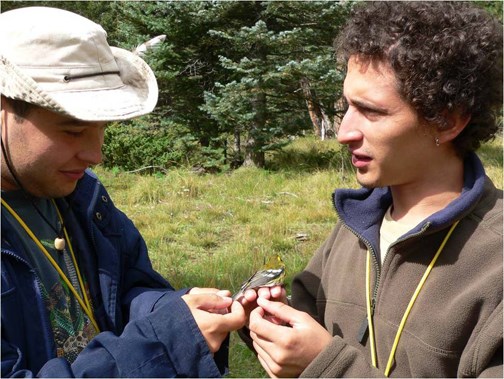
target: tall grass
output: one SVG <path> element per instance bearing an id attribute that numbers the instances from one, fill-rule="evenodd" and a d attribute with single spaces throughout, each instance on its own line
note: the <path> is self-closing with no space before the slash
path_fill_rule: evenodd
<path id="1" fill-rule="evenodd" d="M 177 288 L 197 286 L 225 288 L 236 292 L 240 283 L 262 264 L 265 257 L 278 252 L 284 260 L 287 268 L 287 291 L 292 277 L 302 269 L 327 236 L 337 220 L 330 196 L 336 187 L 358 187 L 347 155 L 335 140 L 321 141 L 311 138 L 300 138 L 282 151 L 268 156 L 268 170 L 244 168 L 228 173 L 208 175 L 199 175 L 188 169 L 172 170 L 163 175 L 146 176 L 105 170 L 97 166 L 96 171 L 108 189 L 116 205 L 132 219 L 146 240 L 154 267 Z M 230 377 L 266 377 L 265 373 L 253 355 L 235 333 L 232 333 L 230 348 Z M 502 137 L 482 147 L 480 155 L 486 164 L 487 171 L 498 187 L 502 188 Z"/>

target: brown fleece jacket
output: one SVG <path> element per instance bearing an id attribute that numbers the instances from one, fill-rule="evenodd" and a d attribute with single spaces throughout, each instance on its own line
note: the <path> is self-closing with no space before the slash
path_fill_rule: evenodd
<path id="1" fill-rule="evenodd" d="M 390 376 L 401 377 L 503 377 L 502 360 L 503 356 L 502 345 L 503 323 L 502 307 L 503 289 L 503 214 L 502 193 L 486 178 L 482 196 L 465 214 L 449 239 L 417 299 L 407 320 L 399 342 Z M 302 377 L 382 377 L 402 317 L 421 278 L 448 231 L 449 226 L 432 230 L 427 227 L 420 232 L 391 245 L 382 268 L 375 258 L 371 276 L 371 284 L 379 274 L 373 319 L 377 354 L 378 369 L 371 366 L 369 337 L 367 333 L 361 344 L 357 338 L 366 316 L 365 280 L 367 247 L 357 232 L 340 221 L 328 239 L 317 252 L 304 271 L 297 275 L 292 284 L 293 306 L 309 313 L 323 325 L 334 337 L 332 341 L 302 373 Z"/>

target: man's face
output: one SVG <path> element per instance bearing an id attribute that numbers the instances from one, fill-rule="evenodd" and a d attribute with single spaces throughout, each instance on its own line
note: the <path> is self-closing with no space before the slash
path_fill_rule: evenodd
<path id="1" fill-rule="evenodd" d="M 347 145 L 352 155 L 352 163 L 357 170 L 357 181 L 367 188 L 409 184 L 417 184 L 428 179 L 429 174 L 436 165 L 430 157 L 436 154 L 430 154 L 435 148 L 434 137 L 428 133 L 417 113 L 399 94 L 394 73 L 387 64 L 378 62 L 364 62 L 352 56 L 349 61 L 347 74 L 344 84 L 344 95 L 349 107 L 341 123 L 338 133 L 339 142 Z"/>
<path id="2" fill-rule="evenodd" d="M 75 189 L 77 182 L 84 174 L 85 169 L 100 162 L 102 157 L 101 150 L 104 139 L 105 122 L 82 122 L 35 106 L 23 120 L 15 116 L 8 102 L 2 100 L 2 139 L 15 172 L 22 186 L 30 193 L 39 197 L 62 197 L 68 195 Z M 18 187 L 5 163 L 6 159 L 2 158 L 2 190 L 14 190 Z"/>

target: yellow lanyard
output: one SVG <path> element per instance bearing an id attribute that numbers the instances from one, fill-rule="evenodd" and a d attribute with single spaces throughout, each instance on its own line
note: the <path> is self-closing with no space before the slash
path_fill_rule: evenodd
<path id="1" fill-rule="evenodd" d="M 388 360 L 384 374 L 386 378 L 389 376 L 399 341 L 406 322 L 412 308 L 425 282 L 437 260 L 449 238 L 460 220 L 457 220 L 451 227 L 441 244 L 438 250 L 431 261 L 423 275 L 404 313 L 397 332 L 394 341 Z M 371 307 L 370 290 L 371 292 L 370 279 L 371 254 L 368 249 L 366 263 L 366 304 L 371 352 L 372 365 L 376 368 L 377 364 L 376 349 L 374 337 L 374 331 L 371 313 Z"/>
<path id="2" fill-rule="evenodd" d="M 83 282 L 69 237 L 66 228 L 63 226 L 65 237 L 68 244 L 71 255 L 75 268 L 84 299 L 79 294 L 65 274 L 61 269 L 57 263 L 24 221 L 22 219 L 6 202 L 2 197 L 1 203 L 19 223 L 43 253 L 55 269 L 71 291 L 88 317 L 97 332 L 100 332 L 96 321 L 93 316 L 92 309 L 84 287 Z M 54 200 L 51 199 L 56 209 L 61 224 L 64 225 L 60 212 Z"/>

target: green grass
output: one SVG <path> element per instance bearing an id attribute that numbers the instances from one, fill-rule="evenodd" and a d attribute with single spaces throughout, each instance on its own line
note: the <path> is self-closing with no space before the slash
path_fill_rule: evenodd
<path id="1" fill-rule="evenodd" d="M 275 253 L 281 254 L 287 268 L 287 288 L 293 276 L 304 267 L 312 255 L 328 235 L 337 220 L 331 201 L 332 191 L 338 187 L 358 187 L 347 155 L 335 140 L 319 141 L 313 138 L 300 138 L 283 150 L 268 157 L 268 170 L 247 168 L 221 174 L 198 175 L 187 169 L 172 170 L 161 176 L 145 176 L 106 170 L 100 167 L 95 170 L 108 189 L 116 205 L 132 219 L 146 240 L 154 267 L 177 288 L 193 286 L 229 289 L 234 292 L 243 280 L 262 264 L 265 257 Z M 266 374 L 253 355 L 236 334 L 232 332 L 230 348 L 230 377 L 266 377 Z M 502 137 L 481 148 L 481 154 L 489 175 L 502 189 Z M 295 238 L 298 234 L 307 235 L 306 240 Z"/>

